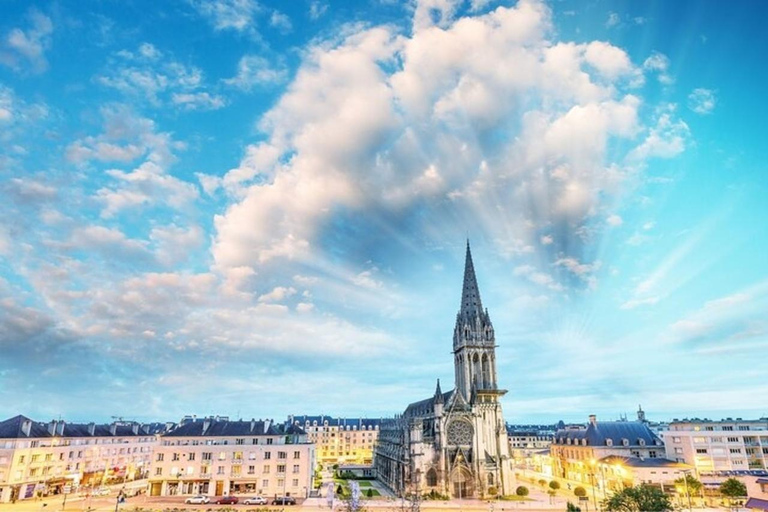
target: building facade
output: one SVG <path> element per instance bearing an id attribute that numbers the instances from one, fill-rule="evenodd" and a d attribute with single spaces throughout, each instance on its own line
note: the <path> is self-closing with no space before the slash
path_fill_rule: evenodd
<path id="1" fill-rule="evenodd" d="M 639 483 L 671 483 L 691 467 L 665 458 L 665 448 L 662 440 L 642 421 L 624 421 L 598 422 L 595 415 L 591 415 L 586 427 L 577 428 L 571 427 L 558 430 L 550 449 L 555 476 L 569 480 L 594 486 L 605 491 Z"/>
<path id="2" fill-rule="evenodd" d="M 402 415 L 382 423 L 374 461 L 378 477 L 398 495 L 419 494 L 434 492 L 459 498 L 481 497 L 513 493 L 508 439 L 500 399 L 506 392 L 498 387 L 495 352 L 496 344 L 494 330 L 487 310 L 483 309 L 469 245 L 467 244 L 461 304 L 454 328 L 453 345 L 455 388 L 444 393 L 438 380 L 433 397 L 410 404 Z"/>
<path id="3" fill-rule="evenodd" d="M 373 450 L 378 438 L 381 419 L 361 418 L 336 418 L 322 415 L 318 416 L 308 416 L 292 416 L 288 418 L 288 422 L 301 428 L 307 433 L 309 441 L 315 444 L 318 464 L 343 464 L 370 465 L 373 461 Z"/>
<path id="4" fill-rule="evenodd" d="M 218 496 L 242 494 L 250 495 L 306 497 L 312 488 L 315 462 L 315 445 L 309 441 L 304 430 L 292 424 L 276 424 L 270 420 L 245 420 L 231 421 L 225 418 L 211 417 L 207 418 L 185 418 L 178 427 L 161 436 L 153 455 L 148 484 L 148 494 L 154 496 L 191 495 L 200 494 Z"/>
<path id="5" fill-rule="evenodd" d="M 148 473 L 153 449 L 157 442 L 156 434 L 163 430 L 163 424 L 143 425 L 132 422 L 115 422 L 111 424 L 76 424 L 63 421 L 37 422 L 20 415 L 0 422 L 0 503 L 26 499 L 46 494 L 55 494 L 81 486 L 98 486 L 105 483 L 125 481 L 143 477 Z"/>
<path id="6" fill-rule="evenodd" d="M 768 470 L 768 418 L 753 420 L 729 419 L 719 421 L 705 420 L 690 420 L 674 421 L 669 424 L 668 429 L 660 433 L 665 442 L 666 454 L 668 458 L 694 466 L 700 475 L 731 471 L 753 471 Z"/>

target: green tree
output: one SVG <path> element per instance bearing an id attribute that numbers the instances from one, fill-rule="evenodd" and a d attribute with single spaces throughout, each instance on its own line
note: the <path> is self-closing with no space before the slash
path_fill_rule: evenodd
<path id="1" fill-rule="evenodd" d="M 372 488 L 368 488 L 367 492 L 366 490 L 366 495 L 368 498 L 372 498 L 373 496 L 373 492 Z"/>
<path id="2" fill-rule="evenodd" d="M 719 490 L 722 496 L 728 498 L 729 504 L 732 504 L 733 499 L 747 496 L 747 490 L 745 485 L 740 481 L 734 478 L 729 478 L 720 485 Z"/>
<path id="3" fill-rule="evenodd" d="M 699 495 L 701 491 L 703 486 L 701 482 L 690 474 L 686 474 L 684 478 L 680 478 L 674 481 L 677 486 L 681 486 L 685 488 L 687 484 L 688 493 L 692 496 Z"/>
<path id="4" fill-rule="evenodd" d="M 567 501 L 566 512 L 581 512 L 581 508 L 575 505 L 569 501 L 568 503 Z"/>
<path id="5" fill-rule="evenodd" d="M 663 493 L 660 489 L 649 485 L 642 484 L 635 487 L 629 487 L 615 493 L 603 502 L 605 509 L 611 512 L 662 512 L 672 510 L 672 505 L 668 496 Z"/>
<path id="6" fill-rule="evenodd" d="M 585 488 L 580 486 L 579 486 L 574 489 L 574 495 L 577 497 L 583 497 L 587 496 L 587 492 Z"/>
<path id="7" fill-rule="evenodd" d="M 546 480 L 542 479 L 539 479 L 538 482 L 539 485 L 544 486 L 547 484 Z"/>
<path id="8" fill-rule="evenodd" d="M 560 483 L 554 480 L 549 482 L 549 487 L 554 491 L 556 491 L 561 488 L 561 487 Z"/>
<path id="9" fill-rule="evenodd" d="M 522 497 L 528 496 L 529 492 L 528 488 L 524 486 L 518 486 L 516 490 L 516 495 Z"/>

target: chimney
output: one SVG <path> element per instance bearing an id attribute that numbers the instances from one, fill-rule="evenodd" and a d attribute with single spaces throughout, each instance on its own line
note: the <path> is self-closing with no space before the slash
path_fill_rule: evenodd
<path id="1" fill-rule="evenodd" d="M 55 434 L 60 436 L 64 436 L 65 421 L 58 421 L 56 425 Z"/>
<path id="2" fill-rule="evenodd" d="M 596 415 L 592 414 L 590 415 L 589 416 L 589 422 L 592 426 L 597 427 L 597 420 Z"/>
<path id="3" fill-rule="evenodd" d="M 57 427 L 57 423 L 55 420 L 51 420 L 48 425 L 47 429 L 49 434 L 53 436 L 54 435 L 56 434 Z"/>
<path id="4" fill-rule="evenodd" d="M 95 423 L 92 422 L 88 424 L 87 429 L 88 433 L 90 436 L 94 436 L 95 434 Z"/>
<path id="5" fill-rule="evenodd" d="M 110 426 L 109 430 L 111 435 L 115 436 L 117 431 L 117 423 L 115 422 L 113 422 Z"/>

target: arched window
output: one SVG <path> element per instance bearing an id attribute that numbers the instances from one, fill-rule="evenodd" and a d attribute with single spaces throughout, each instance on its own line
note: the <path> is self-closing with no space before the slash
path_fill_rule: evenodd
<path id="1" fill-rule="evenodd" d="M 429 487 L 433 487 L 437 486 L 437 474 L 434 468 L 432 468 L 427 472 L 426 477 L 426 485 Z"/>
<path id="2" fill-rule="evenodd" d="M 494 485 L 494 477 L 493 473 L 488 473 L 487 477 L 488 485 L 490 486 Z"/>

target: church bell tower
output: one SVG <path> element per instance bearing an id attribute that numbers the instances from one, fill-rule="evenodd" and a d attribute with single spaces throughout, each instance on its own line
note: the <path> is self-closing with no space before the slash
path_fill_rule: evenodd
<path id="1" fill-rule="evenodd" d="M 466 255 L 461 304 L 456 320 L 453 343 L 456 388 L 467 402 L 474 400 L 474 395 L 478 393 L 494 396 L 503 395 L 504 391 L 498 391 L 495 355 L 495 333 L 487 310 L 483 309 L 470 250 L 469 241 L 467 241 Z"/>

